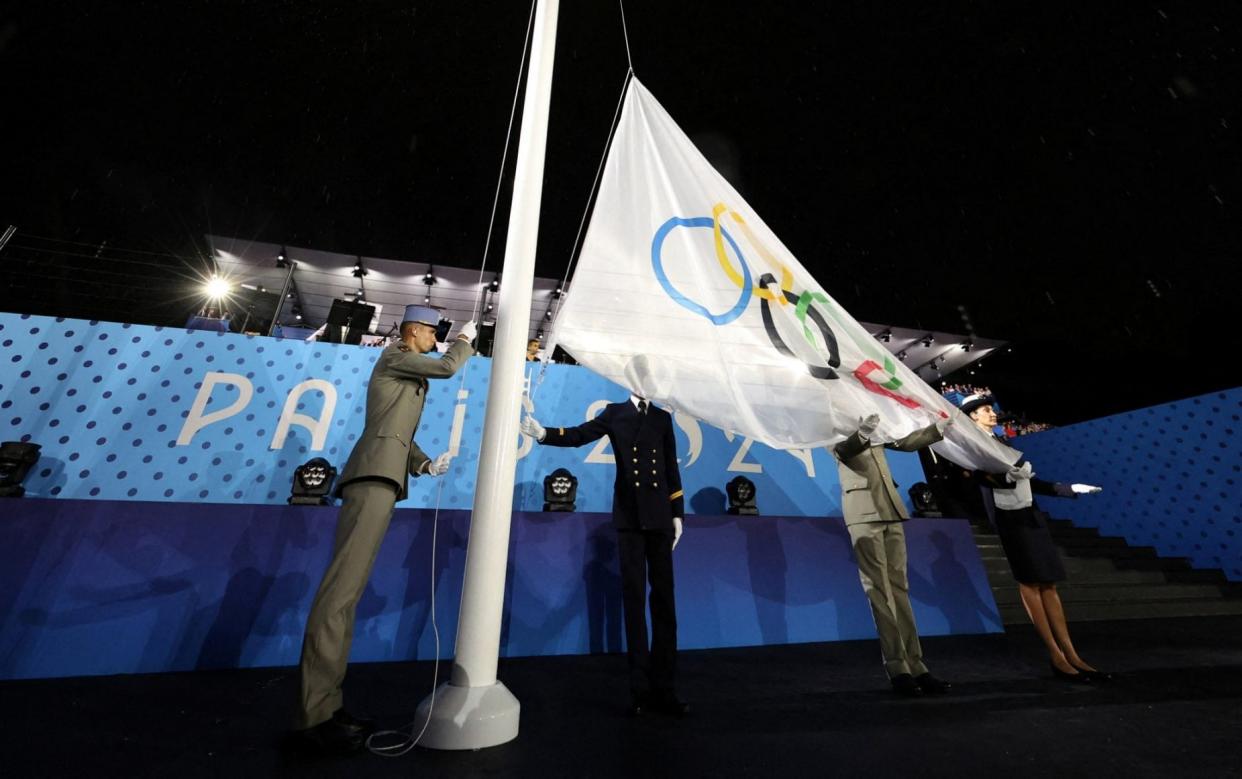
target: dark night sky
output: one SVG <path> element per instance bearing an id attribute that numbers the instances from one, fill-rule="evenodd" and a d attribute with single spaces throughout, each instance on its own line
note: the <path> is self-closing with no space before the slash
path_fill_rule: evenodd
<path id="1" fill-rule="evenodd" d="M 1234 0 L 1183 3 L 1105 2 L 948 2 L 925 5 L 866 2 L 709 4 L 630 1 L 626 7 L 636 73 L 829 292 L 859 319 L 965 333 L 961 306 L 980 335 L 1014 341 L 1014 354 L 988 360 L 979 372 L 1007 405 L 1049 422 L 1069 422 L 1242 383 L 1232 336 L 1242 257 L 1242 151 L 1242 7 Z M 480 261 L 529 6 L 519 2 L 61 2 L 53 0 L 0 16 L 0 72 L 4 74 L 6 155 L 0 219 L 29 235 L 185 254 L 208 231 L 336 251 L 473 267 Z M 627 65 L 617 5 L 602 1 L 562 3 L 539 254 L 539 275 L 563 273 Z M 75 315 L 69 303 L 42 312 L 28 288 L 7 281 L 2 309 Z M 130 304 L 129 319 L 156 322 L 163 316 Z M 0 255 L 0 268 L 22 258 L 15 247 Z"/>

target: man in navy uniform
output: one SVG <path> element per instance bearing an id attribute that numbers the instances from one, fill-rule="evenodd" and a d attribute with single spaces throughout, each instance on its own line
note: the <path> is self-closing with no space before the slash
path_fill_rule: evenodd
<path id="1" fill-rule="evenodd" d="M 632 714 L 641 715 L 646 709 L 682 717 L 690 707 L 675 694 L 676 650 L 676 624 L 672 552 L 681 535 L 684 504 L 671 415 L 636 394 L 625 402 L 609 404 L 596 418 L 573 428 L 546 428 L 530 416 L 521 423 L 521 431 L 548 446 L 577 447 L 608 436 L 617 463 L 612 514 L 618 540 L 631 692 L 633 696 Z M 648 645 L 645 580 L 650 579 L 651 641 Z"/>

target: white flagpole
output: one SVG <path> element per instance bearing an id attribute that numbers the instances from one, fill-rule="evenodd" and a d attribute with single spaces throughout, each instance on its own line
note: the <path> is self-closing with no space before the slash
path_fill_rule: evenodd
<path id="1" fill-rule="evenodd" d="M 428 721 L 421 744 L 436 749 L 475 749 L 502 744 L 517 737 L 521 704 L 496 677 L 517 455 L 517 439 L 533 283 L 559 0 L 539 0 L 535 19 L 500 294 L 491 374 L 468 547 L 452 678 L 419 706 L 419 721 Z"/>

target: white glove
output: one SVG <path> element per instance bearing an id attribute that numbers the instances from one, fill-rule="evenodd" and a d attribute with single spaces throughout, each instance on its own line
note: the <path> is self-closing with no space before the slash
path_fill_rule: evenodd
<path id="1" fill-rule="evenodd" d="M 433 476 L 439 477 L 448 471 L 452 460 L 452 455 L 448 452 L 444 452 L 427 465 L 427 474 Z"/>
<path id="2" fill-rule="evenodd" d="M 938 419 L 935 423 L 935 426 L 939 434 L 943 437 L 948 429 L 955 423 L 952 417 Z"/>
<path id="3" fill-rule="evenodd" d="M 1030 480 L 1034 475 L 1032 464 L 1028 461 L 1023 464 L 1021 468 L 1011 467 L 1007 474 L 1008 480 L 1015 483 L 1020 480 Z"/>
<path id="4" fill-rule="evenodd" d="M 674 533 L 674 537 L 672 547 L 675 551 L 675 549 L 683 532 L 683 522 L 681 517 L 673 517 Z"/>
<path id="5" fill-rule="evenodd" d="M 864 418 L 860 418 L 859 423 L 859 432 L 862 437 L 869 439 L 876 430 L 880 420 L 879 415 L 874 413 Z"/>
<path id="6" fill-rule="evenodd" d="M 521 433 L 536 439 L 538 441 L 543 441 L 546 434 L 545 428 L 535 419 L 531 416 L 527 416 L 521 421 L 519 429 Z"/>
<path id="7" fill-rule="evenodd" d="M 474 342 L 477 336 L 477 326 L 475 321 L 472 320 L 463 325 L 458 335 L 459 338 L 464 338 L 470 342 Z"/>
<path id="8" fill-rule="evenodd" d="M 1102 492 L 1102 487 L 1080 483 L 1074 483 L 1070 485 L 1072 490 L 1076 494 L 1090 494 Z"/>

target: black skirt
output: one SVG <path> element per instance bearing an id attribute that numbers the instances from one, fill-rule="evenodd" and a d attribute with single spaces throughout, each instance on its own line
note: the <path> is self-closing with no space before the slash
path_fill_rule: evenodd
<path id="1" fill-rule="evenodd" d="M 995 518 L 996 528 L 1013 575 L 1018 582 L 1028 584 L 1060 582 L 1068 578 L 1058 549 L 1053 541 L 1045 519 L 1030 506 L 1022 509 L 1012 510 L 996 509 Z"/>

